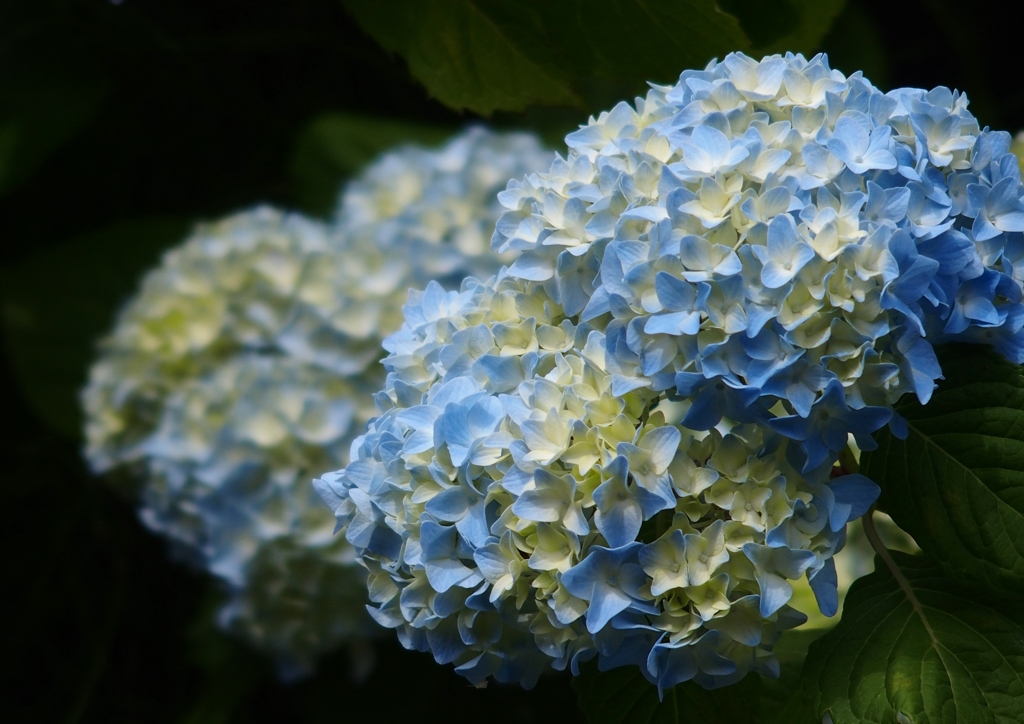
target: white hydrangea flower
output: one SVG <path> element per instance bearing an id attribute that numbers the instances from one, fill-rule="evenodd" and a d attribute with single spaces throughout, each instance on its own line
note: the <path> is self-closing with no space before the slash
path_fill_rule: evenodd
<path id="1" fill-rule="evenodd" d="M 330 305 L 306 301 L 309 277 L 334 255 L 329 227 L 296 214 L 286 214 L 265 206 L 200 226 L 184 244 L 166 253 L 159 267 L 145 275 L 139 292 L 123 309 L 112 332 L 100 342 L 100 357 L 91 369 L 82 400 L 85 413 L 86 457 L 97 472 L 145 459 L 147 441 L 160 424 L 167 396 L 185 382 L 202 378 L 241 353 L 286 355 L 281 339 L 299 310 L 308 305 L 323 317 L 334 311 Z M 365 369 L 375 354 L 357 343 L 356 350 L 336 349 L 338 365 L 348 362 L 354 372 Z"/>
<path id="2" fill-rule="evenodd" d="M 275 655 L 286 675 L 309 670 L 316 656 L 352 636 L 373 634 L 365 624 L 365 571 L 355 565 L 351 546 L 332 534 L 333 518 L 316 502 L 310 479 L 347 463 L 350 444 L 374 411 L 371 392 L 383 386 L 383 371 L 376 363 L 383 337 L 398 328 L 407 291 L 437 276 L 457 284 L 468 273 L 493 273 L 501 262 L 488 248 L 489 235 L 501 207 L 494 196 L 509 178 L 542 168 L 552 160 L 534 137 L 472 128 L 435 152 L 410 146 L 383 156 L 343 193 L 337 218 L 328 225 L 262 206 L 201 227 L 145 277 L 139 294 L 122 310 L 114 330 L 103 341 L 82 397 L 86 415 L 86 457 L 97 473 L 126 468 L 142 479 L 140 517 L 150 528 L 166 536 L 184 556 L 222 579 L 230 595 L 220 622 Z"/>
<path id="3" fill-rule="evenodd" d="M 311 470 L 319 470 L 347 457 L 347 447 L 352 438 L 358 394 L 352 380 L 289 358 L 242 354 L 226 361 L 206 376 L 183 382 L 166 396 L 160 424 L 141 445 L 148 479 L 140 492 L 140 516 L 150 528 L 168 535 L 175 543 L 200 556 L 205 567 L 234 585 L 245 585 L 248 562 L 264 542 L 287 536 L 303 547 L 332 547 L 330 520 L 311 504 L 303 481 Z"/>
<path id="4" fill-rule="evenodd" d="M 333 534 L 333 520 L 317 502 L 308 480 L 314 472 L 344 463 L 355 430 L 356 402 L 365 396 L 350 379 L 294 359 L 246 353 L 227 360 L 207 376 L 183 382 L 166 396 L 160 424 L 142 445 L 146 481 L 140 491 L 140 517 L 149 528 L 166 536 L 178 551 L 225 582 L 230 597 L 218 616 L 221 624 L 274 655 L 282 677 L 291 678 L 310 672 L 317 657 L 347 640 L 374 634 L 363 611 L 365 574 L 354 562 L 353 550 Z"/>

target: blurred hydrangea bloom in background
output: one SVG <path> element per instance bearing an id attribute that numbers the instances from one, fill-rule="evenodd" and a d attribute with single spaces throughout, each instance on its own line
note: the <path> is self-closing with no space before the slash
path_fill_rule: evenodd
<path id="1" fill-rule="evenodd" d="M 279 341 L 287 353 L 347 376 L 356 368 L 363 370 L 382 356 L 381 339 L 400 327 L 406 294 L 410 288 L 423 289 L 432 279 L 455 289 L 466 276 L 486 277 L 496 272 L 502 263 L 489 248 L 495 220 L 502 210 L 495 194 L 512 178 L 548 166 L 552 156 L 533 135 L 518 133 L 496 134 L 474 126 L 437 151 L 409 145 L 381 157 L 345 188 L 330 232 L 339 250 L 327 263 L 320 261 L 310 265 L 300 291 L 304 304 L 298 305 Z M 367 380 L 366 389 L 379 389 L 379 385 Z"/>
<path id="2" fill-rule="evenodd" d="M 735 53 L 611 111 L 566 137 L 570 153 L 546 171 L 509 183 L 493 240 L 495 250 L 518 257 L 490 282 L 467 281 L 458 293 L 433 285 L 409 299 L 403 329 L 385 340 L 387 381 L 377 400 L 380 414 L 354 446 L 351 464 L 316 484 L 367 567 L 376 620 L 397 630 L 404 646 L 429 651 L 475 682 L 489 677 L 531 685 L 548 662 L 560 669 L 596 655 L 601 668 L 635 664 L 660 690 L 690 679 L 708 688 L 735 682 L 749 672 L 779 673 L 770 648 L 781 632 L 805 619 L 789 606 L 793 579 L 807 578 L 824 615 L 838 609 L 834 555 L 844 544 L 846 524 L 866 512 L 879 493 L 872 481 L 834 466 L 851 435 L 863 449 L 873 446 L 872 433 L 889 423 L 898 435 L 906 428 L 891 406 L 905 392 L 926 403 L 941 372 L 932 344 L 949 340 L 987 343 L 1018 363 L 1023 360 L 1024 192 L 1008 134 L 981 131 L 963 96 L 945 89 L 878 91 L 858 73 L 846 78 L 821 57 L 773 56 L 759 62 Z"/>
<path id="3" fill-rule="evenodd" d="M 1014 137 L 1011 146 L 1011 152 L 1013 152 L 1018 159 L 1018 163 L 1024 172 L 1024 131 L 1020 131 Z"/>
<path id="4" fill-rule="evenodd" d="M 180 555 L 225 581 L 229 598 L 219 615 L 221 624 L 275 655 L 284 676 L 302 675 L 312 667 L 316 656 L 350 637 L 374 633 L 365 611 L 365 575 L 348 543 L 332 534 L 334 519 L 317 500 L 310 481 L 316 475 L 348 463 L 349 446 L 373 412 L 372 392 L 384 383 L 378 360 L 382 337 L 398 328 L 407 291 L 438 277 L 456 285 L 468 274 L 493 274 L 501 262 L 489 249 L 490 232 L 501 209 L 495 197 L 509 178 L 546 167 L 552 159 L 533 136 L 471 128 L 436 151 L 409 146 L 384 155 L 345 189 L 335 219 L 326 224 L 263 206 L 200 227 L 143 279 L 140 291 L 123 309 L 111 334 L 103 340 L 82 398 L 86 416 L 86 456 L 95 472 L 123 469 L 139 480 L 140 517 L 147 526 L 168 538 Z"/>

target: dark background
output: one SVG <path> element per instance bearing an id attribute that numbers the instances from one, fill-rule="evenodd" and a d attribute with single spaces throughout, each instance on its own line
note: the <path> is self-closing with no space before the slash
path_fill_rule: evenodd
<path id="1" fill-rule="evenodd" d="M 129 220 L 159 218 L 163 230 L 137 249 L 131 263 L 142 269 L 193 220 L 218 216 L 261 201 L 323 214 L 325 193 L 313 193 L 296 154 L 309 124 L 323 113 L 343 111 L 453 129 L 473 119 L 432 102 L 399 60 L 380 49 L 334 0 L 253 3 L 241 0 L 129 0 L 117 5 L 101 0 L 0 0 L 0 267 L 9 283 L 65 243 Z M 0 717 L 7 721 L 88 722 L 239 722 L 392 720 L 521 722 L 581 720 L 566 680 L 555 676 L 530 693 L 501 685 L 478 691 L 424 654 L 405 652 L 389 636 L 377 647 L 379 665 L 363 687 L 352 684 L 346 651 L 326 660 L 318 676 L 296 686 L 280 685 L 261 656 L 217 634 L 206 622 L 217 596 L 207 579 L 167 560 L 162 544 L 136 523 L 131 505 L 87 473 L 78 455 L 79 440 L 56 430 L 40 396 L 27 392 L 6 348 L 0 351 L 0 532 L 1 538 Z M 947 85 L 967 92 L 981 123 L 1015 132 L 1024 128 L 1024 66 L 1021 62 L 1022 17 L 1009 17 L 993 3 L 850 1 L 820 46 L 846 74 L 860 69 L 880 88 Z M 112 308 L 76 299 L 94 266 L 55 267 L 31 283 L 44 285 L 73 327 L 77 310 L 108 320 Z M 531 125 L 553 141 L 606 105 L 610 91 L 596 88 L 591 109 L 534 109 L 523 115 L 497 114 L 500 125 Z M 758 15 L 759 0 L 736 0 L 722 5 L 739 15 L 749 35 L 772 18 Z M 88 359 L 88 344 L 48 350 L 54 365 Z M 131 290 L 135 277 L 122 274 L 105 291 L 114 302 Z M 19 142 L 5 143 L 2 120 L 22 119 Z M 346 168 L 326 168 L 324 185 L 340 182 Z"/>

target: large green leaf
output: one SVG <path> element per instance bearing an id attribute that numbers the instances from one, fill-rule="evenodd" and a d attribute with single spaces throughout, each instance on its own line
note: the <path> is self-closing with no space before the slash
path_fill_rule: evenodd
<path id="1" fill-rule="evenodd" d="M 605 0 L 601 2 L 528 0 L 512 3 L 501 0 L 400 0 L 383 4 L 373 0 L 342 0 L 361 26 L 387 49 L 405 58 L 413 75 L 444 105 L 488 115 L 495 110 L 521 110 L 532 104 L 579 104 L 580 98 L 577 80 L 594 76 L 634 83 L 639 89 L 644 81 L 671 82 L 686 68 L 701 67 L 712 58 L 734 50 L 749 50 L 751 46 L 735 18 L 721 11 L 713 0 Z"/>
<path id="2" fill-rule="evenodd" d="M 822 628 L 799 628 L 784 633 L 772 649 L 779 662 L 780 674 L 777 679 L 762 678 L 760 689 L 760 706 L 761 716 L 757 718 L 758 722 L 769 721 L 782 705 L 786 703 L 800 684 L 801 672 L 811 644 L 825 634 L 830 629 Z"/>
<path id="3" fill-rule="evenodd" d="M 721 6 L 739 17 L 743 30 L 747 32 L 755 46 L 755 55 L 790 52 L 812 53 L 819 49 L 820 43 L 844 8 L 845 0 L 776 0 L 772 3 L 761 0 L 733 0 Z M 771 34 L 765 34 L 765 29 L 771 29 Z"/>
<path id="4" fill-rule="evenodd" d="M 38 15 L 30 22 L 25 22 L 25 8 L 16 8 L 8 2 L 0 13 L 0 66 L 5 70 L 0 76 L 0 194 L 4 194 L 32 176 L 34 171 L 58 149 L 83 131 L 96 116 L 104 100 L 111 94 L 112 86 L 101 64 L 96 63 L 88 41 L 83 38 L 81 28 L 67 22 L 69 13 L 54 8 L 55 3 L 39 3 Z"/>
<path id="5" fill-rule="evenodd" d="M 926 406 L 907 395 L 896 408 L 909 423 L 909 437 L 901 441 L 886 431 L 878 433 L 879 449 L 863 456 L 861 471 L 882 486 L 880 507 L 954 578 L 1000 590 L 1024 592 L 1024 376 L 1019 367 L 980 347 L 958 347 L 943 350 L 941 361 L 945 379 Z"/>
<path id="6" fill-rule="evenodd" d="M 94 118 L 109 88 L 95 80 L 78 84 L 46 84 L 42 83 L 16 87 L 0 87 L 0 182 L 0 195 L 23 181 L 58 148 L 77 134 Z"/>
<path id="7" fill-rule="evenodd" d="M 384 4 L 371 0 L 342 0 L 360 25 L 386 49 L 399 55 L 408 62 L 411 73 L 441 102 L 455 109 L 467 109 L 487 115 L 496 109 L 520 110 L 533 103 L 574 104 L 580 100 L 570 86 L 568 69 L 558 67 L 544 52 L 538 52 L 539 36 L 530 41 L 528 32 L 520 34 L 495 22 L 488 12 L 488 5 L 477 0 L 398 0 Z"/>
<path id="8" fill-rule="evenodd" d="M 1005 598 L 997 602 L 975 597 L 975 592 L 951 581 L 927 558 L 892 552 L 890 562 L 876 561 L 876 571 L 854 583 L 847 597 L 842 621 L 833 629 L 811 645 L 800 688 L 775 720 L 780 724 L 821 723 L 827 712 L 835 724 L 1012 724 L 1020 722 L 1024 707 L 1024 629 L 1021 625 L 1021 602 Z"/>
<path id="9" fill-rule="evenodd" d="M 182 238 L 189 225 L 180 219 L 157 218 L 124 222 L 75 239 L 0 271 L 0 320 L 11 367 L 30 405 L 39 417 L 61 433 L 75 438 L 81 429 L 77 395 L 84 382 L 96 339 L 112 326 L 116 309 L 137 286 L 139 275 L 156 261 L 161 251 Z"/>
<path id="10" fill-rule="evenodd" d="M 832 21 L 832 27 L 820 43 L 827 50 L 830 65 L 848 74 L 858 70 L 877 87 L 888 91 L 892 86 L 889 56 L 891 46 L 887 46 L 882 34 L 885 25 L 877 23 L 869 7 L 859 3 L 847 2 L 841 12 Z"/>
<path id="11" fill-rule="evenodd" d="M 301 207 L 312 213 L 324 214 L 330 212 L 336 205 L 341 183 L 344 179 L 355 174 L 379 154 L 402 143 L 417 143 L 430 146 L 442 144 L 455 130 L 438 126 L 416 124 L 381 118 L 340 112 L 319 115 L 301 133 L 296 144 L 290 170 L 296 186 L 296 197 Z"/>
<path id="12" fill-rule="evenodd" d="M 752 724 L 756 721 L 759 703 L 760 679 L 755 675 L 749 675 L 740 682 L 724 689 L 706 690 L 691 682 L 683 683 L 665 691 L 663 700 L 659 701 L 657 688 L 646 680 L 637 666 L 626 666 L 601 673 L 592 661 L 582 667 L 580 676 L 574 677 L 572 685 L 578 695 L 578 702 L 591 724 L 717 724 Z"/>

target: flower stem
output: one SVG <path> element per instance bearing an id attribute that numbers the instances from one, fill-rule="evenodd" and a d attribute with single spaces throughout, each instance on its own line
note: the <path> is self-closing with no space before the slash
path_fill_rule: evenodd
<path id="1" fill-rule="evenodd" d="M 840 452 L 839 459 L 839 463 L 844 474 L 859 473 L 859 463 L 854 453 L 848 445 Z"/>

